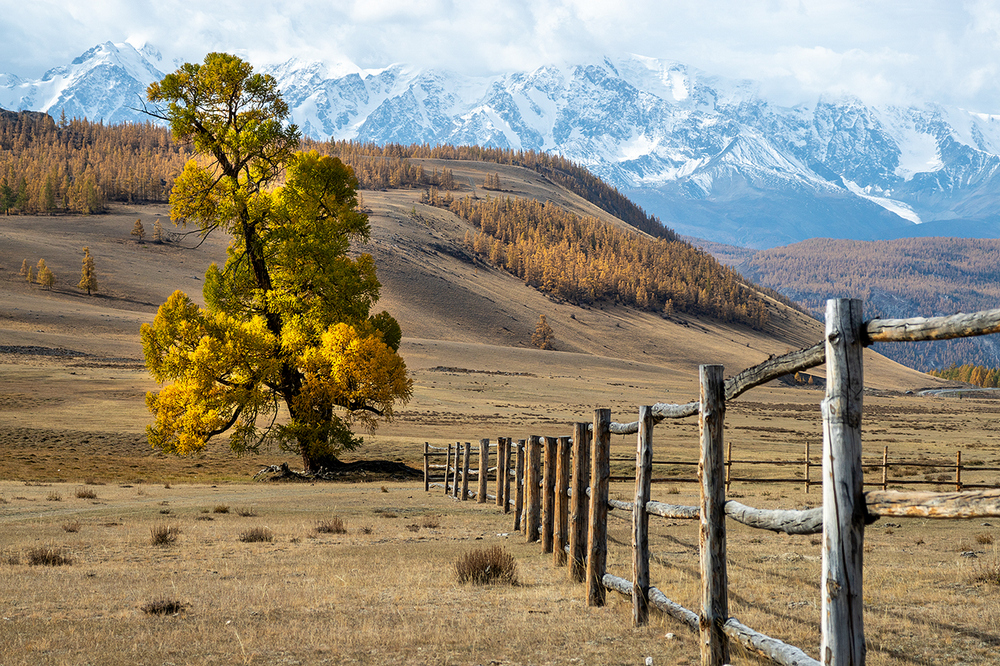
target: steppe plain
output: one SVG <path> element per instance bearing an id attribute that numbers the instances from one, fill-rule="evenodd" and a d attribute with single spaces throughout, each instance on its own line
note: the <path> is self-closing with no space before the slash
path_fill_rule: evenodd
<path id="1" fill-rule="evenodd" d="M 632 630 L 627 602 L 611 597 L 608 608 L 587 609 L 582 589 L 512 528 L 512 520 L 489 505 L 457 502 L 417 482 L 383 478 L 350 483 L 276 484 L 249 480 L 262 465 L 299 460 L 278 451 L 237 459 L 219 441 L 197 458 L 177 459 L 151 451 L 145 441 L 145 392 L 157 388 L 144 371 L 137 330 L 175 288 L 199 300 L 206 265 L 224 259 L 226 238 L 187 238 L 164 244 L 136 241 L 129 233 L 138 218 L 149 232 L 158 217 L 172 233 L 166 206 L 116 206 L 108 216 L 0 218 L 0 590 L 0 664 L 399 663 L 596 664 L 697 664 L 697 637 L 656 614 L 649 628 Z M 364 249 L 374 254 L 384 288 L 380 305 L 399 319 L 405 335 L 401 350 L 415 381 L 414 397 L 357 455 L 420 466 L 422 447 L 503 436 L 566 435 L 598 407 L 611 407 L 615 420 L 633 420 L 639 404 L 695 400 L 698 363 L 723 363 L 728 374 L 821 339 L 820 324 L 775 304 L 771 331 L 761 332 L 689 318 L 556 302 L 490 267 L 464 259 L 454 249 L 469 227 L 449 214 L 420 204 L 418 191 L 364 192 L 374 231 Z M 871 664 L 1000 664 L 1000 586 L 976 578 L 998 562 L 999 521 L 900 520 L 877 522 L 866 529 L 866 618 Z M 964 464 L 1000 465 L 996 400 L 924 398 L 911 392 L 941 383 L 870 354 L 866 362 L 865 457 L 880 460 L 884 445 L 899 459 L 952 461 L 961 449 Z M 791 537 L 751 531 L 730 523 L 731 613 L 749 626 L 818 654 L 820 548 L 816 537 Z M 819 461 L 821 389 L 775 383 L 748 393 L 727 407 L 727 433 L 736 459 L 801 461 L 806 441 Z M 654 584 L 688 608 L 698 608 L 696 525 L 673 521 L 653 523 Z M 458 586 L 453 564 L 466 551 L 498 543 L 516 556 L 522 584 L 514 588 Z M 525 195 L 544 196 L 585 214 L 604 215 L 588 204 L 521 169 L 460 163 L 450 166 L 471 191 L 487 169 L 500 172 L 507 188 Z M 764 509 L 816 506 L 820 490 L 795 483 L 736 482 L 730 495 Z M 697 423 L 690 419 L 657 427 L 656 458 L 693 461 L 697 456 Z M 613 517 L 609 568 L 628 576 L 628 523 Z M 17 276 L 22 261 L 44 258 L 58 280 L 51 293 Z M 95 257 L 101 291 L 91 298 L 77 288 L 84 245 Z M 693 483 L 657 484 L 653 497 L 674 503 L 698 503 Z M 73 560 L 66 567 L 29 566 L 26 553 L 38 545 L 55 548 Z M 556 352 L 532 349 L 529 338 L 540 313 L 555 328 Z M 924 489 L 950 489 L 954 470 L 913 468 L 898 473 L 931 482 Z M 744 466 L 733 471 L 740 476 L 802 476 L 801 467 Z M 140 607 L 162 597 L 185 605 L 177 615 L 147 615 Z M 152 528 L 178 527 L 175 545 L 152 546 Z M 242 543 L 239 536 L 254 526 L 271 530 L 273 542 Z M 347 534 L 318 533 L 316 526 L 335 515 L 345 520 Z M 964 482 L 1000 484 L 1000 473 L 962 471 Z M 614 437 L 614 457 L 634 456 L 634 438 Z M 626 499 L 633 491 L 622 482 L 612 492 Z M 735 649 L 734 663 L 754 661 Z"/>

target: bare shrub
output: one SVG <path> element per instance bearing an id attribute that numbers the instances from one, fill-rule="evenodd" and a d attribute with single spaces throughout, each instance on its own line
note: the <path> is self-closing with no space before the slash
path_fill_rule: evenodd
<path id="1" fill-rule="evenodd" d="M 158 546 L 167 546 L 175 543 L 180 532 L 180 528 L 176 526 L 158 525 L 151 528 L 151 544 Z"/>
<path id="2" fill-rule="evenodd" d="M 159 510 L 159 513 L 163 515 L 168 515 L 171 513 L 171 509 L 167 508 L 165 509 L 163 509 Z"/>
<path id="3" fill-rule="evenodd" d="M 992 534 L 988 532 L 983 532 L 976 535 L 976 539 L 977 543 L 984 545 L 992 545 L 994 542 L 994 538 Z"/>
<path id="4" fill-rule="evenodd" d="M 971 566 L 971 570 L 969 576 L 970 581 L 974 583 L 983 583 L 1000 586 L 1000 552 L 995 547 L 992 553 L 985 557 L 976 559 Z"/>
<path id="5" fill-rule="evenodd" d="M 248 543 L 261 542 L 273 542 L 273 535 L 269 529 L 261 527 L 256 527 L 245 531 L 240 534 L 239 539 L 242 542 Z"/>
<path id="6" fill-rule="evenodd" d="M 513 556 L 500 546 L 493 546 L 488 548 L 474 550 L 461 557 L 456 563 L 456 571 L 459 583 L 470 583 L 482 585 L 493 584 L 499 584 L 518 585 L 518 578 L 516 561 Z"/>
<path id="7" fill-rule="evenodd" d="M 140 607 L 144 613 L 152 615 L 173 615 L 177 614 L 185 608 L 186 604 L 174 599 L 161 598 L 148 602 Z"/>
<path id="8" fill-rule="evenodd" d="M 228 514 L 231 508 L 227 505 L 217 505 L 212 509 L 213 513 L 224 514 Z"/>
<path id="9" fill-rule="evenodd" d="M 420 525 L 421 527 L 429 529 L 435 529 L 440 527 L 440 522 L 438 516 L 426 516 L 422 521 Z"/>
<path id="10" fill-rule="evenodd" d="M 259 515 L 253 507 L 240 507 L 235 510 L 237 514 L 242 517 L 254 517 Z"/>
<path id="11" fill-rule="evenodd" d="M 72 558 L 65 554 L 62 549 L 49 546 L 40 546 L 29 549 L 26 553 L 27 563 L 33 566 L 59 566 L 72 564 Z"/>
<path id="12" fill-rule="evenodd" d="M 75 533 L 80 531 L 81 527 L 81 521 L 72 521 L 63 524 L 62 527 L 63 530 L 68 533 Z"/>
<path id="13" fill-rule="evenodd" d="M 339 534 L 345 534 L 347 530 L 343 520 L 339 516 L 335 516 L 327 520 L 318 521 L 314 529 L 316 533 Z"/>
<path id="14" fill-rule="evenodd" d="M 201 521 L 213 521 L 214 519 L 212 516 L 208 515 L 200 515 L 196 517 L 196 520 Z"/>
<path id="15" fill-rule="evenodd" d="M 89 488 L 85 487 L 78 487 L 75 492 L 75 497 L 82 499 L 96 499 L 97 495 L 95 491 Z"/>
<path id="16" fill-rule="evenodd" d="M 46 497 L 46 501 L 62 501 L 62 497 L 60 493 L 56 492 L 50 492 Z"/>
<path id="17" fill-rule="evenodd" d="M 365 525 L 367 526 L 363 526 L 359 529 L 360 533 L 365 535 L 369 535 L 373 533 L 373 528 L 370 526 Z"/>

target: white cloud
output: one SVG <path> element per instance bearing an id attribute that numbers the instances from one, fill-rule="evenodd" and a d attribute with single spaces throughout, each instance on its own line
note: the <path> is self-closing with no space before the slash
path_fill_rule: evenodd
<path id="1" fill-rule="evenodd" d="M 819 94 L 854 94 L 873 101 L 928 99 L 981 111 L 1000 112 L 1000 1 L 911 0 L 893 3 L 862 0 L 716 0 L 694 3 L 689 0 L 509 0 L 357 0 L 332 3 L 315 0 L 217 0 L 210 3 L 185 0 L 110 0 L 86 4 L 73 0 L 0 0 L 0 70 L 28 77 L 38 77 L 46 68 L 65 63 L 99 42 L 153 43 L 164 55 L 161 69 L 172 69 L 175 61 L 199 60 L 212 49 L 239 53 L 258 63 L 277 62 L 292 56 L 335 63 L 347 59 L 363 67 L 383 67 L 395 61 L 453 69 L 469 73 L 494 72 L 629 52 L 681 61 L 724 76 L 761 79 L 766 90 L 789 102 L 813 100 Z"/>

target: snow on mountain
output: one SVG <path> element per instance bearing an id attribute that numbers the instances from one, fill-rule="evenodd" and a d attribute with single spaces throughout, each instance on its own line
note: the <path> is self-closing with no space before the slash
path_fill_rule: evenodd
<path id="1" fill-rule="evenodd" d="M 818 99 L 814 104 L 787 108 L 768 101 L 753 81 L 726 80 L 676 62 L 631 55 L 476 78 L 399 64 L 368 71 L 351 64 L 290 61 L 260 69 L 275 77 L 291 109 L 292 119 L 308 136 L 374 142 L 471 144 L 559 153 L 590 168 L 680 231 L 714 240 L 760 247 L 819 235 L 859 238 L 913 235 L 915 223 L 939 233 L 996 233 L 1000 196 L 1000 117 L 929 104 L 913 106 L 872 106 L 852 97 Z M 67 66 L 50 70 L 39 81 L 24 81 L 11 74 L 0 74 L 0 106 L 11 110 L 31 109 L 114 122 L 147 120 L 136 112 L 149 82 L 162 78 L 156 48 L 107 43 L 98 45 Z"/>

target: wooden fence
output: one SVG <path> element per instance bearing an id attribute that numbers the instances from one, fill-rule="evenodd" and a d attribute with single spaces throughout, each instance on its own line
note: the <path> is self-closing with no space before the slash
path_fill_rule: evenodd
<path id="1" fill-rule="evenodd" d="M 514 510 L 515 530 L 523 527 L 527 541 L 540 541 L 557 566 L 567 565 L 572 579 L 586 583 L 588 605 L 603 605 L 607 589 L 632 598 L 634 625 L 646 624 L 650 605 L 699 632 L 703 666 L 719 666 L 729 661 L 729 640 L 780 664 L 858 666 L 865 663 L 862 575 L 865 525 L 882 516 L 914 516 L 948 518 L 1000 516 L 1000 490 L 934 492 L 865 491 L 861 441 L 863 375 L 862 348 L 873 342 L 936 340 L 1000 332 L 1000 309 L 965 315 L 924 319 L 862 321 L 860 300 L 828 300 L 825 342 L 761 363 L 724 382 L 722 365 L 700 367 L 700 399 L 683 405 L 658 404 L 639 408 L 638 422 L 612 423 L 610 409 L 596 409 L 592 423 L 576 423 L 572 437 L 543 438 L 535 436 L 517 442 L 514 471 L 516 498 L 509 498 L 511 439 L 498 439 L 494 496 L 487 495 L 489 442 L 479 441 L 478 493 L 468 490 L 470 446 L 456 447 L 456 458 L 425 446 L 425 489 L 429 489 L 429 458 L 448 455 L 443 487 L 457 497 L 461 477 L 461 498 L 494 499 L 505 511 Z M 808 510 L 760 510 L 726 499 L 726 459 L 723 435 L 726 401 L 780 376 L 825 364 L 827 368 L 826 395 L 822 403 L 823 439 L 822 472 L 823 506 Z M 729 616 L 725 516 L 751 527 L 794 534 L 822 533 L 821 663 L 799 649 L 757 632 Z M 670 600 L 649 581 L 648 521 L 652 517 L 699 520 L 701 611 L 697 614 Z M 700 435 L 700 506 L 675 506 L 651 499 L 654 427 L 662 419 L 698 416 Z M 634 502 L 609 500 L 611 434 L 638 434 Z M 632 565 L 631 580 L 606 572 L 608 509 L 632 512 Z M 956 487 L 961 488 L 961 457 L 956 462 Z M 889 469 L 886 451 L 883 458 L 883 473 Z"/>

